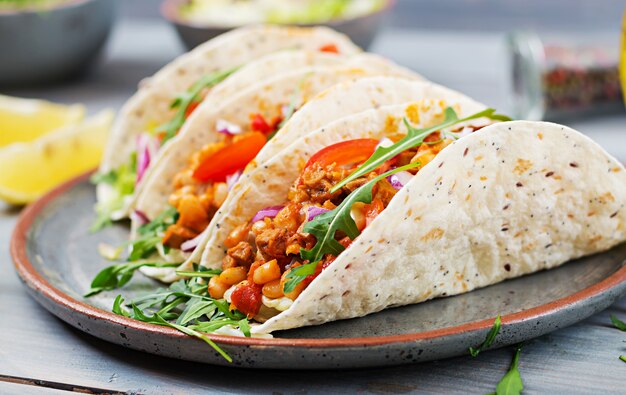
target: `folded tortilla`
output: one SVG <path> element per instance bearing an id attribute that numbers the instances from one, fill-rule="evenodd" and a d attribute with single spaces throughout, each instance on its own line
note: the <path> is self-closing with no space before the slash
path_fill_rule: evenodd
<path id="1" fill-rule="evenodd" d="M 163 68 L 153 76 L 141 82 L 139 90 L 123 106 L 113 127 L 109 141 L 105 150 L 99 171 L 102 175 L 129 163 L 131 156 L 136 150 L 135 142 L 138 135 L 165 123 L 173 117 L 174 113 L 170 106 L 174 99 L 183 93 L 204 76 L 242 66 L 259 57 L 282 50 L 301 50 L 335 52 L 342 55 L 351 55 L 361 52 L 346 36 L 324 27 L 306 28 L 267 26 L 256 26 L 237 29 L 222 35 L 181 56 Z M 106 203 L 119 197 L 110 184 L 100 183 L 97 190 L 98 200 L 101 207 L 106 207 Z M 130 199 L 126 199 L 124 206 L 111 214 L 112 219 L 118 219 L 128 215 L 127 209 Z M 280 68 L 290 68 L 290 64 L 282 64 Z M 273 74 L 275 67 L 264 70 Z"/>
<path id="2" fill-rule="evenodd" d="M 511 121 L 487 126 L 450 144 L 416 174 L 394 197 L 382 213 L 298 296 L 290 307 L 252 329 L 256 333 L 264 333 L 362 316 L 390 307 L 416 303 L 434 298 L 459 294 L 533 272 L 556 267 L 570 260 L 606 250 L 626 240 L 626 172 L 623 166 L 589 138 L 565 126 L 545 122 Z M 416 105 L 424 108 L 424 102 L 371 110 L 337 121 L 303 137 L 265 163 L 265 171 L 253 173 L 238 200 L 224 210 L 229 210 L 220 227 L 231 229 L 248 221 L 260 209 L 285 202 L 289 187 L 299 176 L 303 163 L 315 152 L 334 143 L 357 138 L 382 138 L 392 118 L 398 122 L 413 113 Z M 226 249 L 223 244 L 202 262 L 207 267 L 219 268 Z M 466 114 L 461 105 L 453 105 L 462 117 Z"/>
<path id="3" fill-rule="evenodd" d="M 174 191 L 173 180 L 176 174 L 188 166 L 189 158 L 204 145 L 225 140 L 225 135 L 216 132 L 217 121 L 225 121 L 239 126 L 245 131 L 249 122 L 249 114 L 260 112 L 268 119 L 273 119 L 277 110 L 288 103 L 298 108 L 320 92 L 340 82 L 378 75 L 396 75 L 406 78 L 421 79 L 420 76 L 375 55 L 364 54 L 352 57 L 338 66 L 307 67 L 291 71 L 260 82 L 225 100 L 211 93 L 189 118 L 176 138 L 160 152 L 133 207 L 149 218 L 155 218 L 169 207 L 168 198 Z M 148 268 L 142 268 L 142 272 L 165 281 L 172 281 L 176 279 L 173 270 Z M 315 125 L 320 126 L 333 120 L 333 114 L 340 116 L 347 113 L 352 106 L 348 106 L 340 112 L 334 110 L 319 116 Z M 283 146 L 276 143 L 285 137 L 275 136 L 265 147 L 266 152 L 278 151 Z M 194 252 L 194 259 L 198 259 L 204 245 L 204 238 Z M 140 224 L 139 218 L 131 218 L 135 230 Z M 166 257 L 178 260 L 181 256 Z M 275 151 L 271 148 L 273 144 L 277 144 Z M 307 122 L 303 127 L 309 127 L 311 123 Z"/>
<path id="4" fill-rule="evenodd" d="M 425 125 L 432 121 L 434 111 L 439 115 L 440 103 L 444 102 L 457 108 L 460 116 L 467 116 L 487 108 L 481 104 L 458 92 L 428 81 L 413 81 L 391 77 L 370 77 L 338 84 L 320 94 L 309 102 L 277 133 L 277 138 L 272 143 L 271 151 L 293 150 L 293 142 L 311 133 L 325 141 L 329 138 L 336 142 L 347 136 L 346 133 L 363 133 L 365 129 L 377 129 L 381 132 L 397 126 L 406 114 L 407 108 L 415 108 L 408 104 L 412 100 L 434 104 L 431 110 L 420 107 L 422 120 L 415 125 Z M 234 186 L 222 207 L 215 215 L 202 243 L 202 251 L 196 251 L 180 269 L 187 270 L 196 262 L 209 267 L 218 267 L 225 252 L 222 242 L 235 225 L 250 218 L 258 210 L 273 204 L 273 195 L 266 199 L 262 196 L 255 197 L 256 205 L 250 207 L 250 211 L 238 210 L 237 206 L 248 204 L 246 199 L 255 195 L 254 184 L 270 182 L 269 188 L 285 193 L 288 189 L 290 182 L 285 183 L 282 179 L 267 180 L 263 174 L 275 172 L 282 175 L 285 169 L 278 163 L 273 162 L 278 170 L 273 170 L 257 164 L 266 164 L 273 157 L 268 154 L 269 143 L 257 156 L 255 161 L 257 165 L 248 167 L 238 183 Z M 296 149 L 310 155 L 316 151 L 315 146 L 302 145 Z M 299 168 L 292 168 L 294 172 L 299 172 Z M 289 173 L 296 177 L 298 173 Z M 304 155 L 302 160 L 307 161 Z"/>

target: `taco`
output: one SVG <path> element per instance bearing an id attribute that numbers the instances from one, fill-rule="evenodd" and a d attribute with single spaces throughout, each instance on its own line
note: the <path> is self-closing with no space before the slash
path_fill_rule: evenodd
<path id="1" fill-rule="evenodd" d="M 138 92 L 130 98 L 122 108 L 113 128 L 109 142 L 105 150 L 97 178 L 98 212 L 101 225 L 110 219 L 119 219 L 127 216 L 127 208 L 137 182 L 141 180 L 142 172 L 138 172 L 138 168 L 147 168 L 151 157 L 174 136 L 185 118 L 206 92 L 245 65 L 258 58 L 282 50 L 303 50 L 349 56 L 361 51 L 345 36 L 330 29 L 321 27 L 305 28 L 266 26 L 257 26 L 237 29 L 209 41 L 170 63 L 153 76 L 141 82 Z M 251 78 L 241 78 L 240 89 L 262 77 L 258 73 L 266 73 L 270 75 L 290 67 L 301 67 L 308 65 L 300 63 L 278 65 L 274 63 L 257 66 L 257 74 L 247 73 Z M 157 142 L 138 137 L 146 132 L 159 137 Z M 316 64 L 316 59 L 311 57 L 312 64 Z"/>
<path id="2" fill-rule="evenodd" d="M 277 141 L 274 135 L 305 102 L 321 91 L 339 82 L 375 75 L 394 74 L 417 79 L 421 77 L 374 55 L 358 55 L 337 66 L 321 66 L 296 69 L 252 85 L 225 101 L 210 94 L 189 118 L 178 135 L 158 156 L 133 207 L 134 213 L 131 218 L 135 235 L 132 245 L 131 259 L 157 258 L 156 253 L 169 262 L 184 261 L 200 242 L 200 236 L 228 195 L 229 189 L 236 181 L 242 171 L 268 141 Z M 160 242 L 156 235 L 162 235 Z"/>
<path id="3" fill-rule="evenodd" d="M 247 166 L 238 183 L 234 185 L 224 205 L 226 209 L 217 211 L 214 216 L 213 223 L 208 229 L 198 248 L 190 257 L 181 270 L 188 270 L 192 264 L 200 262 L 200 252 L 204 253 L 203 261 L 207 261 L 216 249 L 218 254 L 223 253 L 223 247 L 220 242 L 228 233 L 227 228 L 217 225 L 229 220 L 230 206 L 236 203 L 243 188 L 248 184 L 255 173 L 266 171 L 262 165 L 272 157 L 271 153 L 280 151 L 307 134 L 335 120 L 364 111 L 390 105 L 397 105 L 415 100 L 437 101 L 442 100 L 452 103 L 463 103 L 464 112 L 476 112 L 487 107 L 455 91 L 427 81 L 414 81 L 393 77 L 384 76 L 359 79 L 338 84 L 320 94 L 309 102 L 299 111 L 278 131 L 274 140 L 260 151 L 254 161 Z M 396 122 L 389 118 L 390 122 Z"/>
<path id="4" fill-rule="evenodd" d="M 588 138 L 567 127 L 551 123 L 522 121 L 500 122 L 503 118 L 473 102 L 424 101 L 363 112 L 337 121 L 299 139 L 264 164 L 264 171 L 254 172 L 237 201 L 229 207 L 220 225 L 228 234 L 201 264 L 223 272 L 209 281 L 208 292 L 215 299 L 225 298 L 233 308 L 262 323 L 251 330 L 258 334 L 366 315 L 383 309 L 461 293 L 562 264 L 572 259 L 608 249 L 626 240 L 626 173 L 623 166 Z"/>

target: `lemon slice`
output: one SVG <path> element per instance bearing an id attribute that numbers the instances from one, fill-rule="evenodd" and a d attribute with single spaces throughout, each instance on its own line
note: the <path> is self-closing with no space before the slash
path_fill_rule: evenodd
<path id="1" fill-rule="evenodd" d="M 113 111 L 105 111 L 80 123 L 59 128 L 32 142 L 24 143 L 15 143 L 0 149 L 0 198 L 12 204 L 23 204 L 31 202 L 58 184 L 95 167 L 99 164 L 113 118 Z"/>
<path id="2" fill-rule="evenodd" d="M 0 95 L 0 148 L 12 143 L 19 142 L 28 142 L 33 141 L 49 132 L 66 125 L 78 123 L 84 118 L 85 110 L 84 106 L 78 104 L 69 106 L 56 104 L 41 100 L 18 98 Z"/>

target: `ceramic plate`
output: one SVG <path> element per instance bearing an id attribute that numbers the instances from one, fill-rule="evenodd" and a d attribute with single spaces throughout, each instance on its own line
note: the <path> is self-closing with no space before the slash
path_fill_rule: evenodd
<path id="1" fill-rule="evenodd" d="M 604 253 L 570 262 L 559 268 L 508 281 L 462 295 L 434 300 L 415 305 L 390 309 L 365 317 L 275 333 L 274 339 L 257 339 L 217 336 L 209 336 L 234 359 L 231 365 L 205 343 L 168 328 L 142 323 L 110 313 L 113 300 L 119 292 L 129 297 L 156 286 L 155 282 L 139 275 L 121 292 L 111 291 L 88 299 L 82 298 L 95 274 L 109 264 L 98 255 L 97 246 L 101 241 L 116 245 L 127 239 L 128 227 L 124 224 L 107 229 L 97 234 L 90 234 L 88 229 L 94 218 L 95 190 L 84 175 L 58 188 L 24 211 L 13 236 L 12 253 L 18 273 L 35 299 L 54 315 L 91 335 L 125 347 L 169 357 L 206 363 L 242 367 L 300 369 L 369 367 L 426 361 L 466 354 L 469 346 L 481 344 L 497 315 L 501 313 L 503 326 L 492 347 L 499 347 L 523 341 L 575 323 L 607 307 L 626 292 L 626 243 Z"/>

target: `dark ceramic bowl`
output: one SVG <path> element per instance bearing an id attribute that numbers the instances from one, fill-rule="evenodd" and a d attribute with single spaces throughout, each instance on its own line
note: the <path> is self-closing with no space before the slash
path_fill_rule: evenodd
<path id="1" fill-rule="evenodd" d="M 89 64 L 93 62 L 108 37 L 113 21 L 115 0 L 68 0 L 51 9 L 42 11 L 29 9 L 14 11 L 0 11 L 0 51 L 2 60 L 0 62 L 0 86 L 33 85 L 56 81 L 75 76 L 83 72 Z"/>
<path id="2" fill-rule="evenodd" d="M 381 26 L 387 13 L 394 6 L 394 0 L 386 0 L 386 4 L 378 11 L 355 18 L 333 20 L 320 24 L 334 29 L 349 36 L 353 42 L 362 48 L 367 49 L 373 41 Z M 232 27 L 198 25 L 184 20 L 179 14 L 179 9 L 181 5 L 185 3 L 185 0 L 164 0 L 161 6 L 161 13 L 164 18 L 174 25 L 181 39 L 187 48 L 191 49 L 206 41 L 234 28 Z M 316 25 L 306 24 L 299 24 L 296 26 L 308 27 Z"/>

